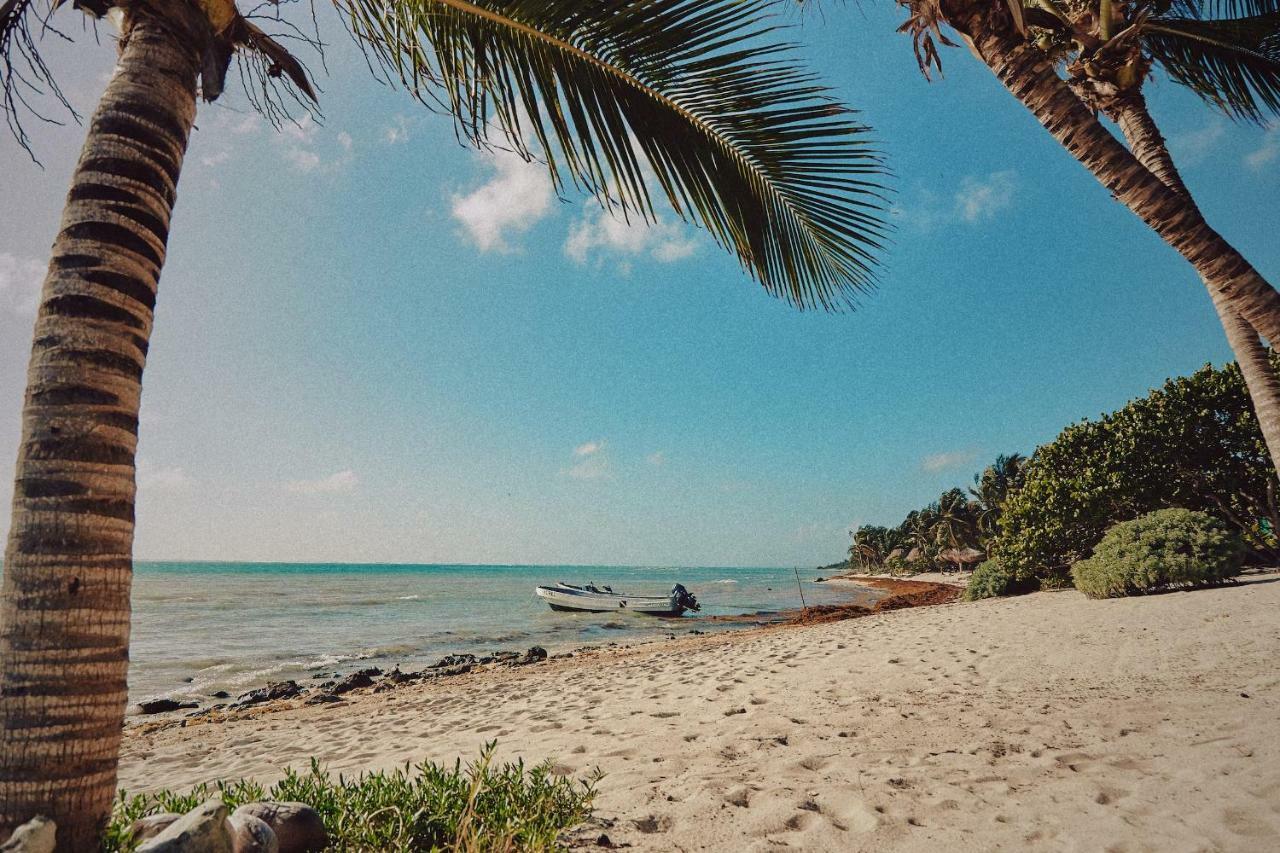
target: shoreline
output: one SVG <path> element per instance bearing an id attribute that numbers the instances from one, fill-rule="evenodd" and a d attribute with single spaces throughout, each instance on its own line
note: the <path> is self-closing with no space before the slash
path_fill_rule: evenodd
<path id="1" fill-rule="evenodd" d="M 269 681 L 236 696 L 213 696 L 214 701 L 203 707 L 164 696 L 134 704 L 126 720 L 126 731 L 134 727 L 144 733 L 257 718 L 263 715 L 313 705 L 334 705 L 365 694 L 380 694 L 416 684 L 450 681 L 483 673 L 501 673 L 536 665 L 540 668 L 564 660 L 590 660 L 602 655 L 672 646 L 677 648 L 749 632 L 793 628 L 803 625 L 860 618 L 892 610 L 950 603 L 959 595 L 944 585 L 920 581 L 877 578 L 841 578 L 861 587 L 886 593 L 868 605 L 855 602 L 706 618 L 715 624 L 739 626 L 710 631 L 689 627 L 682 636 L 674 630 L 662 639 L 590 645 L 553 653 L 537 645 L 523 651 L 501 651 L 482 656 L 469 653 L 449 653 L 435 664 L 416 671 L 402 671 L 398 664 L 389 670 L 373 667 L 313 674 L 310 680 Z"/>
<path id="2" fill-rule="evenodd" d="M 1118 850 L 1274 850 L 1280 842 L 1280 687 L 1273 663 L 1280 654 L 1280 573 L 1249 576 L 1231 587 L 1093 602 L 1072 591 L 887 611 L 841 621 L 725 632 L 414 684 L 382 693 L 356 693 L 344 702 L 249 714 L 214 724 L 125 729 L 120 782 L 130 792 L 244 777 L 271 782 L 287 767 L 305 769 L 313 756 L 334 773 L 354 774 L 429 760 L 447 764 L 474 759 L 484 742 L 498 740 L 498 760 L 552 761 L 553 772 L 583 779 L 597 767 L 605 773 L 583 845 L 602 834 L 637 851 L 731 851 L 772 849 L 932 851 L 937 849 Z"/>

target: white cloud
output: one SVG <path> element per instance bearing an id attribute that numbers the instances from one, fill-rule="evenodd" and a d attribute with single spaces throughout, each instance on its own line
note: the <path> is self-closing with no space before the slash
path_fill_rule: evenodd
<path id="1" fill-rule="evenodd" d="M 1199 129 L 1169 136 L 1168 147 L 1176 163 L 1181 167 L 1191 167 L 1203 162 L 1213 151 L 1226 132 L 1225 122 L 1220 118 L 1214 118 L 1209 124 Z"/>
<path id="2" fill-rule="evenodd" d="M 337 172 L 352 161 L 353 140 L 344 130 L 332 136 L 321 134 L 319 126 L 308 113 L 297 122 L 286 123 L 281 127 L 279 137 L 284 158 L 298 171 L 305 174 L 316 172 L 329 173 Z M 327 156 L 326 147 L 331 152 L 335 144 L 342 152 Z"/>
<path id="3" fill-rule="evenodd" d="M 10 253 L 0 252 L 0 317 L 11 315 L 24 318 L 34 315 L 47 266 L 37 260 L 17 256 Z"/>
<path id="4" fill-rule="evenodd" d="M 298 494 L 334 494 L 354 492 L 359 484 L 359 477 L 353 470 L 347 469 L 316 480 L 299 480 L 287 482 L 284 487 L 287 491 Z"/>
<path id="5" fill-rule="evenodd" d="M 581 217 L 571 225 L 564 247 L 565 255 L 582 266 L 594 257 L 601 261 L 608 256 L 622 256 L 620 264 L 627 273 L 630 268 L 629 259 L 647 255 L 658 262 L 669 263 L 688 258 L 696 252 L 699 244 L 691 229 L 682 223 L 661 219 L 652 224 L 634 216 L 629 223 L 619 215 L 612 215 L 598 205 L 584 211 Z"/>
<path id="6" fill-rule="evenodd" d="M 196 485 L 195 481 L 187 474 L 182 467 L 174 466 L 154 466 L 145 460 L 139 459 L 136 473 L 137 485 L 140 491 L 147 492 L 181 492 L 190 490 Z"/>
<path id="7" fill-rule="evenodd" d="M 605 444 L 603 440 L 597 441 L 589 441 L 578 446 L 573 450 L 574 455 L 580 457 L 593 455 L 603 451 Z"/>
<path id="8" fill-rule="evenodd" d="M 667 460 L 666 453 L 662 450 L 658 450 L 648 455 L 646 459 L 649 464 L 655 466 L 662 466 L 666 464 Z"/>
<path id="9" fill-rule="evenodd" d="M 305 173 L 312 172 L 321 165 L 321 157 L 313 151 L 299 146 L 292 146 L 285 149 L 284 156 L 298 171 Z"/>
<path id="10" fill-rule="evenodd" d="M 407 120 L 405 116 L 398 114 L 394 118 L 392 124 L 384 128 L 383 134 L 383 138 L 387 145 L 406 144 L 410 139 L 410 133 Z"/>
<path id="11" fill-rule="evenodd" d="M 1269 129 L 1265 135 L 1261 146 L 1243 157 L 1246 164 L 1251 169 L 1258 170 L 1280 156 L 1280 124 Z"/>
<path id="12" fill-rule="evenodd" d="M 452 196 L 452 216 L 461 223 L 470 239 L 483 251 L 512 252 L 513 248 L 509 240 L 513 235 L 525 232 L 549 213 L 554 195 L 552 183 L 545 165 L 527 161 L 511 151 L 494 150 L 489 161 L 495 172 L 489 180 L 468 194 Z"/>
<path id="13" fill-rule="evenodd" d="M 573 455 L 578 461 L 566 469 L 562 469 L 560 473 L 564 476 L 580 480 L 593 480 L 606 478 L 611 475 L 611 467 L 604 440 L 596 440 L 586 442 L 574 448 Z"/>
<path id="14" fill-rule="evenodd" d="M 962 179 L 959 191 L 955 194 L 955 211 L 958 218 L 967 223 L 972 223 L 993 219 L 996 213 L 1011 206 L 1016 183 L 1016 173 L 1011 170 L 990 173 L 984 180 L 968 176 Z"/>
<path id="15" fill-rule="evenodd" d="M 238 121 L 233 124 L 230 129 L 233 134 L 240 135 L 244 135 L 256 132 L 262 125 L 262 119 L 258 114 L 252 113 L 244 116 Z"/>
<path id="16" fill-rule="evenodd" d="M 959 224 L 971 225 L 994 219 L 996 214 L 1012 206 L 1018 183 L 1017 173 L 1013 170 L 1002 170 L 979 176 L 968 175 L 961 178 L 958 189 L 949 197 L 927 188 L 919 188 L 910 202 L 905 202 L 892 206 L 889 215 L 903 226 L 927 233 L 944 226 Z"/>
<path id="17" fill-rule="evenodd" d="M 213 153 L 202 156 L 200 161 L 202 165 L 208 168 L 215 168 L 230 159 L 231 153 L 229 149 L 223 148 Z"/>
<path id="18" fill-rule="evenodd" d="M 973 451 L 951 451 L 932 454 L 924 457 L 921 462 L 921 468 L 927 472 L 936 472 L 961 466 L 972 462 L 978 455 Z"/>

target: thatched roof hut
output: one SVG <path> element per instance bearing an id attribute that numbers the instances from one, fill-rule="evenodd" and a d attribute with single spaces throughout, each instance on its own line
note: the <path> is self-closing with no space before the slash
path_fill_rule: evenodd
<path id="1" fill-rule="evenodd" d="M 985 558 L 985 553 L 979 550 L 972 548 L 965 548 L 961 549 L 949 549 L 939 553 L 939 558 L 953 563 L 962 564 L 968 564 L 980 562 Z"/>

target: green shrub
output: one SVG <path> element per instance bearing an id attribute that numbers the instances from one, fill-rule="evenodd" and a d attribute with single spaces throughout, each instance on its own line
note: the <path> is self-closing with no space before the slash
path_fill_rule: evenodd
<path id="1" fill-rule="evenodd" d="M 1053 441 L 1039 447 L 1022 471 L 1022 481 L 1005 502 L 991 552 L 1021 584 L 1057 575 L 1065 578 L 1070 567 L 1090 554 L 1113 524 L 1156 510 L 1178 508 L 1221 514 L 1240 533 L 1257 560 L 1270 562 L 1280 558 L 1271 499 L 1277 477 L 1237 366 L 1231 364 L 1219 369 L 1206 367 L 1189 376 L 1169 380 L 1162 387 L 1116 411 L 1067 427 Z"/>
<path id="2" fill-rule="evenodd" d="M 186 812 L 211 797 L 220 796 L 231 810 L 244 803 L 266 799 L 307 803 L 319 812 L 329 833 L 331 851 L 432 851 L 441 849 L 475 851 L 548 851 L 561 849 L 556 839 L 563 831 L 589 818 L 599 773 L 582 782 L 552 774 L 549 761 L 526 771 L 522 761 L 493 766 L 494 742 L 486 745 L 479 760 L 465 767 L 459 762 L 449 769 L 426 761 L 415 767 L 334 779 L 313 759 L 308 773 L 286 770 L 286 777 L 268 790 L 249 780 L 200 786 L 184 794 L 168 791 L 132 796 L 120 791 L 103 845 L 107 853 L 134 850 L 127 837 L 131 824 L 140 817 L 165 811 Z"/>
<path id="3" fill-rule="evenodd" d="M 1076 563 L 1072 570 L 1075 586 L 1091 598 L 1116 597 L 1166 588 L 1196 586 L 1223 582 L 1238 573 L 1241 562 L 1241 543 L 1239 535 L 1209 514 L 1183 509 L 1164 509 L 1115 525 L 1105 535 L 1090 558 Z"/>
<path id="4" fill-rule="evenodd" d="M 1013 577 L 1011 573 L 1005 569 L 996 560 L 987 560 L 977 566 L 970 577 L 963 596 L 965 601 L 974 601 L 982 599 L 1007 595 L 1012 591 Z"/>

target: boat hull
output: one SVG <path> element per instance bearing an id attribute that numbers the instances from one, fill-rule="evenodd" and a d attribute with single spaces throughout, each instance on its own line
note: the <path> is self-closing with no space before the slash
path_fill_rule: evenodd
<path id="1" fill-rule="evenodd" d="M 567 611 L 600 613 L 611 612 L 630 612 L 658 616 L 681 616 L 687 609 L 676 601 L 675 596 L 633 596 L 603 592 L 590 591 L 562 584 L 554 587 L 536 587 L 535 593 L 555 611 Z"/>

